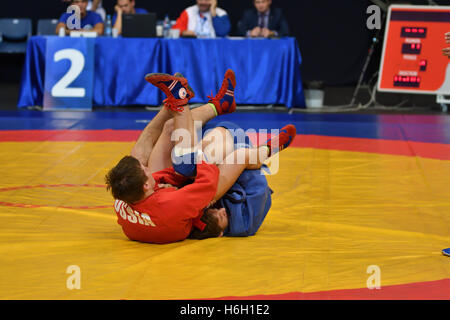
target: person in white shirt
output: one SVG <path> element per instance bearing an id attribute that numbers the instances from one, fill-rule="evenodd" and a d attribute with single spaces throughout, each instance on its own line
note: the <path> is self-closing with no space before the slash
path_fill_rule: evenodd
<path id="1" fill-rule="evenodd" d="M 217 7 L 217 0 L 197 0 L 197 4 L 188 8 L 183 11 L 172 28 L 175 29 L 179 29 L 182 36 L 195 36 L 201 38 L 209 38 L 224 37 L 228 35 L 231 29 L 231 24 L 227 13 L 224 9 Z"/>

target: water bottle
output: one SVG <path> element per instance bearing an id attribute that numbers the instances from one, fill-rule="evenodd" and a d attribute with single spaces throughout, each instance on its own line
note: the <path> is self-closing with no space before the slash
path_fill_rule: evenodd
<path id="1" fill-rule="evenodd" d="M 168 15 L 166 15 L 163 24 L 163 37 L 165 38 L 169 38 L 171 26 L 170 20 Z"/>
<path id="2" fill-rule="evenodd" d="M 112 33 L 112 26 L 111 15 L 107 15 L 105 27 L 105 36 L 110 37 L 111 37 Z"/>
<path id="3" fill-rule="evenodd" d="M 59 37 L 63 37 L 67 34 L 66 33 L 65 27 L 60 27 L 62 28 L 59 28 L 58 35 Z"/>

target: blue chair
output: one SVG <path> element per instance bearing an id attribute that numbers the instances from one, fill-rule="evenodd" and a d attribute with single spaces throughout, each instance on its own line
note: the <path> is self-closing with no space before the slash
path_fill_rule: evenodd
<path id="1" fill-rule="evenodd" d="M 0 19 L 0 53 L 25 53 L 28 39 L 32 34 L 32 24 L 31 19 L 17 19 L 11 18 L 9 19 Z"/>
<path id="2" fill-rule="evenodd" d="M 56 19 L 40 19 L 38 20 L 37 29 L 37 35 L 43 36 L 48 35 L 55 35 L 56 25 L 58 24 L 58 20 Z"/>

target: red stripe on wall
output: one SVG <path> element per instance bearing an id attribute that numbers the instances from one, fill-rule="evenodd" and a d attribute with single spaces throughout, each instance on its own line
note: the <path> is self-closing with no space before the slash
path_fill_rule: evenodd
<path id="1" fill-rule="evenodd" d="M 295 292 L 283 294 L 271 295 L 258 295 L 242 297 L 237 297 L 233 296 L 210 299 L 205 300 L 446 300 L 450 299 L 450 279 L 445 279 L 441 280 L 388 286 L 383 286 L 379 289 L 370 289 L 366 288 L 356 289 L 337 290 L 316 292 L 307 293 Z"/>
<path id="2" fill-rule="evenodd" d="M 351 151 L 408 156 L 416 156 L 444 160 L 450 160 L 450 144 L 416 142 L 400 140 L 392 140 L 357 138 L 341 137 L 310 135 L 298 135 L 291 145 L 294 147 L 325 149 L 345 151 Z M 13 141 L 21 142 L 30 141 L 75 141 L 108 142 L 129 142 L 136 141 L 142 131 L 139 130 L 109 130 L 10 130 L 0 131 L 0 142 Z M 252 141 L 256 141 L 255 135 L 249 135 Z"/>

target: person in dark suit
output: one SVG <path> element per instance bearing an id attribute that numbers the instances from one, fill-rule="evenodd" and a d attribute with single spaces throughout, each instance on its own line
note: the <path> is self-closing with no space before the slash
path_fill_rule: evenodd
<path id="1" fill-rule="evenodd" d="M 263 38 L 289 36 L 289 27 L 281 9 L 277 8 L 271 8 L 272 0 L 253 0 L 254 8 L 245 11 L 243 17 L 238 24 L 238 32 L 240 36 L 255 37 L 265 37 Z"/>

